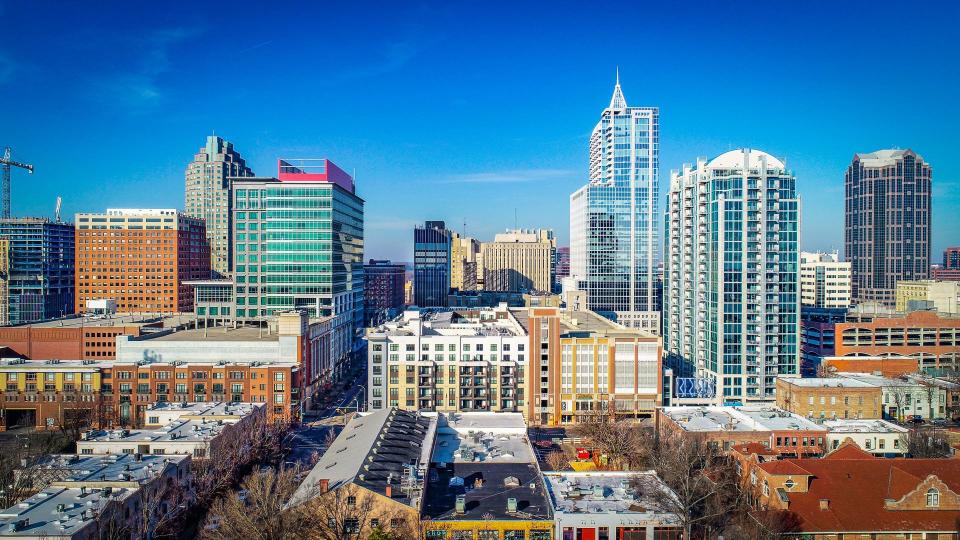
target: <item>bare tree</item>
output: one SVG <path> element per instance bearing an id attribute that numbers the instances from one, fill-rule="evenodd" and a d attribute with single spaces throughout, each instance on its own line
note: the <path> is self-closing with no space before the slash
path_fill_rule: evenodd
<path id="1" fill-rule="evenodd" d="M 0 503 L 5 507 L 12 506 L 43 488 L 50 479 L 51 471 L 43 466 L 49 454 L 58 454 L 66 452 L 74 443 L 59 431 L 43 431 L 18 436 L 0 450 Z"/>
<path id="2" fill-rule="evenodd" d="M 558 450 L 555 450 L 548 453 L 545 458 L 546 465 L 549 465 L 550 469 L 554 471 L 561 471 L 566 470 L 570 467 L 569 460 L 563 452 Z"/>
<path id="3" fill-rule="evenodd" d="M 572 433 L 589 441 L 595 450 L 609 457 L 611 468 L 623 468 L 627 470 L 641 466 L 646 460 L 652 438 L 652 434 L 635 423 L 627 420 L 613 421 L 602 419 L 578 424 L 571 429 Z"/>
<path id="4" fill-rule="evenodd" d="M 939 429 L 931 429 L 913 428 L 905 435 L 901 436 L 901 446 L 907 449 L 910 456 L 916 458 L 939 458 L 950 457 L 952 454 L 952 448 L 948 438 L 944 431 Z"/>
<path id="5" fill-rule="evenodd" d="M 242 490 L 219 499 L 212 506 L 200 537 L 205 540 L 224 540 L 238 538 L 256 538 L 264 540 L 279 540 L 296 537 L 309 537 L 310 514 L 294 510 L 286 510 L 286 505 L 299 485 L 300 467 L 294 467 L 279 470 L 271 469 L 255 472 L 246 478 L 241 485 Z"/>
<path id="6" fill-rule="evenodd" d="M 684 538 L 693 538 L 694 531 L 700 533 L 711 530 L 722 530 L 731 518 L 745 506 L 735 468 L 716 445 L 701 437 L 676 434 L 663 434 L 650 454 L 650 463 L 665 483 L 673 490 L 673 494 L 658 492 L 657 504 L 663 510 L 677 515 L 684 530 Z"/>
<path id="7" fill-rule="evenodd" d="M 905 408 L 909 405 L 912 398 L 905 386 L 895 385 L 893 386 L 887 387 L 887 392 L 897 409 L 895 418 L 902 422 L 904 417 Z"/>
<path id="8" fill-rule="evenodd" d="M 833 367 L 826 364 L 821 361 L 818 365 L 816 371 L 816 377 L 821 378 L 831 378 L 836 377 L 836 369 Z"/>
<path id="9" fill-rule="evenodd" d="M 938 401 L 940 391 L 940 387 L 935 384 L 928 376 L 922 372 L 919 372 L 914 379 L 921 386 L 921 395 L 926 398 L 929 412 L 929 417 L 931 420 L 935 418 L 937 413 L 935 406 L 935 401 Z"/>
<path id="10" fill-rule="evenodd" d="M 724 532 L 724 537 L 741 538 L 745 540 L 781 540 L 785 538 L 793 539 L 798 537 L 792 533 L 798 533 L 801 529 L 801 519 L 793 512 L 775 509 L 761 509 L 752 511 L 746 510 L 738 513 Z"/>

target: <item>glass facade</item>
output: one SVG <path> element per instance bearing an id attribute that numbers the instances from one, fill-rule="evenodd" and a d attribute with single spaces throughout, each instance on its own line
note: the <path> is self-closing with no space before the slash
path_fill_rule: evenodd
<path id="1" fill-rule="evenodd" d="M 627 106 L 618 82 L 610 107 L 604 110 L 591 136 L 589 183 L 571 195 L 571 233 L 570 274 L 575 279 L 577 288 L 587 292 L 587 302 L 590 309 L 627 325 L 659 333 L 659 297 L 657 293 L 655 270 L 659 261 L 658 200 L 659 112 L 657 108 Z"/>
<path id="2" fill-rule="evenodd" d="M 793 176 L 780 161 L 762 152 L 739 149 L 722 155 L 709 163 L 701 159 L 696 167 L 672 176 L 665 232 L 667 243 L 664 273 L 664 347 L 677 375 L 708 379 L 710 384 L 692 386 L 716 389 L 718 403 L 774 399 L 776 376 L 797 376 L 799 364 L 799 238 L 799 201 Z"/>
<path id="3" fill-rule="evenodd" d="M 313 317 L 336 315 L 351 311 L 355 329 L 363 324 L 363 200 L 335 184 L 324 182 L 281 182 L 271 179 L 236 179 L 233 191 L 233 230 L 236 318 L 240 320 L 258 320 L 278 312 L 292 309 L 305 310 Z"/>
<path id="4" fill-rule="evenodd" d="M 446 307 L 450 286 L 451 231 L 447 230 L 443 221 L 427 221 L 424 227 L 416 227 L 414 231 L 414 290 L 415 304 L 420 307 Z"/>
<path id="5" fill-rule="evenodd" d="M 7 308 L 0 311 L 7 316 L 0 324 L 21 324 L 60 317 L 73 313 L 75 298 L 74 276 L 75 246 L 74 228 L 72 224 L 55 223 L 43 218 L 12 218 L 0 220 L 0 239 L 6 240 L 6 250 L 5 271 L 0 278 L 5 296 L 0 300 Z"/>

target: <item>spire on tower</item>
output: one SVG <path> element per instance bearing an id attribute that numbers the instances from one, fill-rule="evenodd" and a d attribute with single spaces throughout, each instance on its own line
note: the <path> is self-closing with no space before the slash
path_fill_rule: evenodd
<path id="1" fill-rule="evenodd" d="M 624 109 L 628 107 L 620 85 L 619 76 L 619 68 L 617 65 L 616 74 L 616 82 L 615 87 L 609 108 L 614 109 Z"/>

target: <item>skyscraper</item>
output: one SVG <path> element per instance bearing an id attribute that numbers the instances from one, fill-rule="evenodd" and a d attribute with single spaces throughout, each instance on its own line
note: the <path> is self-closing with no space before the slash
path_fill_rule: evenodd
<path id="1" fill-rule="evenodd" d="M 363 326 L 363 239 L 364 201 L 356 195 L 353 178 L 327 159 L 282 160 L 278 161 L 278 176 L 274 178 L 253 177 L 232 178 L 233 239 L 236 318 L 241 321 L 257 322 L 273 316 L 278 312 L 295 309 L 306 311 L 311 317 L 340 316 L 339 324 L 351 324 L 354 330 Z"/>
<path id="2" fill-rule="evenodd" d="M 676 390 L 676 397 L 714 397 L 717 403 L 774 399 L 776 376 L 799 376 L 799 317 L 798 264 L 799 206 L 794 177 L 783 162 L 764 152 L 746 149 L 727 152 L 710 161 L 700 158 L 694 168 L 686 164 L 681 172 L 672 172 L 665 233 L 667 244 L 664 265 L 664 346 L 669 363 L 680 372 Z"/>
<path id="3" fill-rule="evenodd" d="M 451 232 L 450 280 L 450 288 L 465 291 L 477 290 L 479 274 L 482 270 L 478 268 L 478 262 L 480 251 L 480 244 L 476 239 L 463 236 L 455 232 Z"/>
<path id="4" fill-rule="evenodd" d="M 604 111 L 590 138 L 589 182 L 570 196 L 570 273 L 578 289 L 587 292 L 587 307 L 625 325 L 659 333 L 659 307 L 655 290 L 655 268 L 658 262 L 658 209 L 659 109 L 652 107 L 628 107 L 618 80 L 610 104 Z"/>
<path id="5" fill-rule="evenodd" d="M 211 267 L 215 276 L 220 277 L 227 276 L 231 268 L 230 214 L 230 177 L 253 177 L 253 173 L 231 143 L 217 136 L 212 135 L 207 137 L 205 146 L 200 149 L 186 169 L 185 176 L 185 212 L 188 216 L 204 219 L 206 226 L 206 232 L 210 247 Z"/>
<path id="6" fill-rule="evenodd" d="M 512 230 L 505 233 L 496 234 L 493 242 L 485 242 L 481 244 L 484 289 L 490 291 L 540 292 L 547 293 L 551 292 L 554 278 L 554 263 L 556 243 L 552 230 Z"/>
<path id="7" fill-rule="evenodd" d="M 414 231 L 414 294 L 415 304 L 420 307 L 443 307 L 447 305 L 447 297 L 449 292 L 451 279 L 450 272 L 452 233 L 446 228 L 444 221 L 426 221 L 423 227 L 416 227 Z"/>
<path id="8" fill-rule="evenodd" d="M 76 215 L 76 312 L 81 313 L 87 310 L 87 301 L 115 300 L 119 312 L 175 313 L 193 311 L 193 289 L 183 282 L 210 278 L 209 250 L 203 220 L 185 215 L 174 209 L 109 209 L 104 213 L 84 213 Z"/>
<path id="9" fill-rule="evenodd" d="M 561 283 L 563 279 L 569 277 L 570 273 L 570 246 L 558 247 L 556 251 L 555 262 L 555 275 L 554 292 L 560 292 L 561 288 Z"/>
<path id="10" fill-rule="evenodd" d="M 369 327 L 391 318 L 404 307 L 405 264 L 392 264 L 390 260 L 377 260 L 371 259 L 364 267 L 364 305 L 365 317 L 364 326 Z"/>
<path id="11" fill-rule="evenodd" d="M 932 170 L 922 157 L 909 150 L 881 150 L 870 153 L 856 153 L 845 175 L 845 256 L 852 264 L 853 294 L 856 302 L 872 301 L 894 306 L 896 281 L 926 279 L 929 274 L 931 247 L 931 190 Z"/>
<path id="12" fill-rule="evenodd" d="M 0 303 L 0 324 L 21 324 L 59 317 L 73 313 L 75 292 L 74 281 L 75 248 L 74 229 L 72 224 L 53 222 L 44 218 L 0 218 Z"/>

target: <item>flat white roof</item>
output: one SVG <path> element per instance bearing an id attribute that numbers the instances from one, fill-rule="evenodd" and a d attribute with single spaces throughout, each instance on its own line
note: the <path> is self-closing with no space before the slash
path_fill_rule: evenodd
<path id="1" fill-rule="evenodd" d="M 834 420 L 823 420 L 823 425 L 829 429 L 830 433 L 906 433 L 910 431 L 906 428 L 881 419 L 836 419 Z"/>
<path id="2" fill-rule="evenodd" d="M 783 380 L 792 385 L 810 388 L 814 387 L 833 388 L 873 388 L 875 385 L 862 381 L 856 379 L 852 379 L 844 377 L 824 377 L 822 378 L 784 378 Z"/>
<path id="3" fill-rule="evenodd" d="M 555 512 L 570 514 L 625 513 L 637 514 L 658 515 L 663 524 L 678 523 L 677 516 L 660 507 L 664 496 L 675 496 L 668 486 L 660 480 L 655 471 L 605 472 L 549 472 L 543 474 Z"/>
<path id="4" fill-rule="evenodd" d="M 744 406 L 686 406 L 664 407 L 661 412 L 670 418 L 684 430 L 690 432 L 714 432 L 718 431 L 731 432 L 778 431 L 788 430 L 797 431 L 824 431 L 826 429 L 798 415 L 775 407 L 764 405 L 748 405 Z"/>

